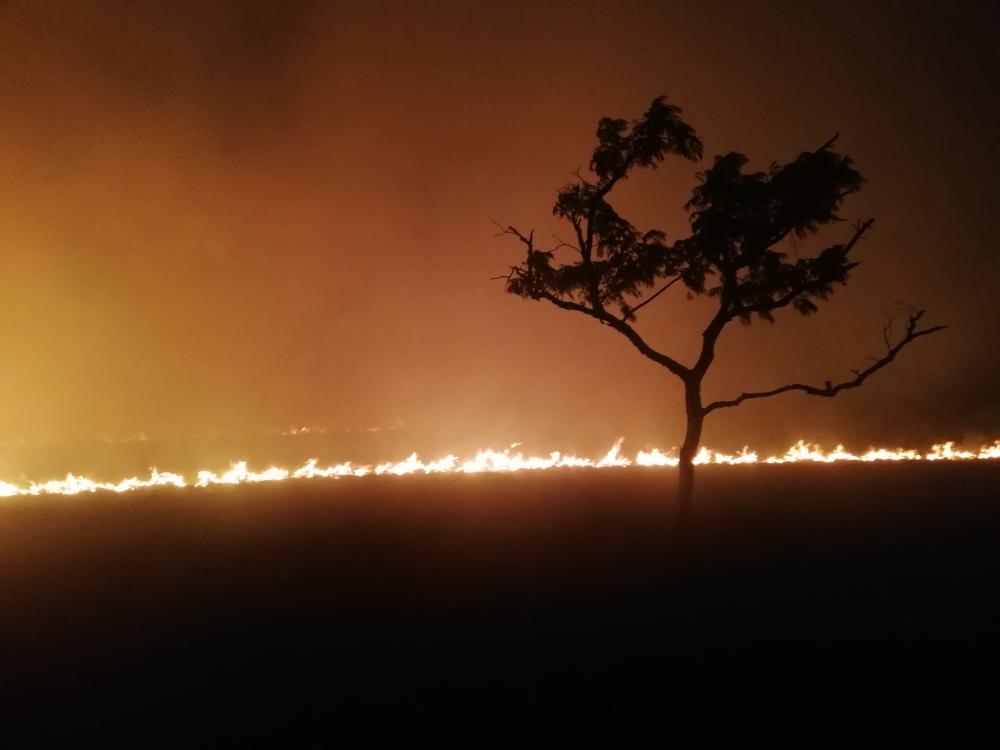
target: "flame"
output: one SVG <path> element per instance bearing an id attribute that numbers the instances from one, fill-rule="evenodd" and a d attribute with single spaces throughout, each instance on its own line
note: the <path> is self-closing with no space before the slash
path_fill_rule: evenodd
<path id="1" fill-rule="evenodd" d="M 0 480 L 0 497 L 49 494 L 72 495 L 102 491 L 120 493 L 155 487 L 201 487 L 323 478 L 421 474 L 459 474 L 502 473 L 567 468 L 677 467 L 680 459 L 671 452 L 664 453 L 657 448 L 639 450 L 633 461 L 622 455 L 623 438 L 619 438 L 607 453 L 598 460 L 553 451 L 547 457 L 527 456 L 513 450 L 521 444 L 515 443 L 505 450 L 479 450 L 472 459 L 461 459 L 452 454 L 426 463 L 414 452 L 401 461 L 369 465 L 356 465 L 350 462 L 321 467 L 315 458 L 292 470 L 272 466 L 262 471 L 250 470 L 246 461 L 234 462 L 226 472 L 199 471 L 193 484 L 179 474 L 152 469 L 148 479 L 133 477 L 115 483 L 94 481 L 88 478 L 69 474 L 63 479 L 30 484 L 24 487 Z M 952 442 L 936 444 L 926 453 L 904 448 L 872 448 L 861 454 L 850 453 L 842 444 L 827 452 L 817 445 L 799 441 L 781 455 L 762 458 L 746 446 L 738 453 L 728 454 L 702 448 L 694 460 L 695 464 L 735 465 L 750 464 L 834 463 L 839 462 L 964 461 L 1000 459 L 1000 439 L 975 449 L 958 447 Z"/>

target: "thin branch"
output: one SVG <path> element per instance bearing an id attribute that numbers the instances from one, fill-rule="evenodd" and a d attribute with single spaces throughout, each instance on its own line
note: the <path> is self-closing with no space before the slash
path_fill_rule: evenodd
<path id="1" fill-rule="evenodd" d="M 831 138 L 813 153 L 816 154 L 831 148 L 838 139 L 840 134 L 839 132 L 836 132 Z"/>
<path id="2" fill-rule="evenodd" d="M 886 316 L 886 318 L 882 334 L 884 343 L 887 349 L 891 349 L 891 342 L 894 322 L 894 318 L 890 316 Z"/>
<path id="3" fill-rule="evenodd" d="M 519 268 L 513 265 L 509 273 L 491 277 L 489 277 L 489 280 L 492 281 L 504 280 L 509 282 L 512 277 L 519 271 Z"/>
<path id="4" fill-rule="evenodd" d="M 553 238 L 558 242 L 552 249 L 553 252 L 562 248 L 568 248 L 574 250 L 582 256 L 582 252 L 579 247 L 570 243 L 566 242 L 556 234 L 553 234 Z"/>
<path id="5" fill-rule="evenodd" d="M 501 230 L 496 236 L 512 235 L 526 245 L 528 250 L 534 252 L 533 240 L 534 230 L 530 230 L 528 235 L 526 236 L 514 227 L 511 225 L 504 226 L 494 221 Z"/>
<path id="6" fill-rule="evenodd" d="M 851 370 L 856 375 L 852 379 L 835 385 L 830 381 L 826 381 L 823 388 L 804 384 L 790 384 L 769 391 L 759 392 L 745 392 L 736 398 L 731 400 L 712 402 L 704 408 L 705 415 L 717 409 L 737 406 L 750 399 L 766 398 L 789 392 L 797 391 L 816 396 L 833 397 L 846 390 L 859 387 L 872 375 L 892 362 L 905 347 L 918 338 L 946 329 L 943 325 L 920 329 L 917 326 L 925 311 L 921 310 L 910 315 L 906 327 L 906 333 L 900 341 L 888 348 L 887 353 L 864 370 Z"/>
<path id="7" fill-rule="evenodd" d="M 585 239 L 579 219 L 575 216 L 570 218 L 570 222 L 573 227 L 578 243 L 577 247 L 580 252 L 581 258 L 583 258 L 584 254 L 583 250 Z"/>
<path id="8" fill-rule="evenodd" d="M 629 314 L 634 316 L 637 311 L 654 300 L 664 292 L 668 290 L 671 286 L 683 277 L 679 274 L 668 282 L 651 296 L 634 307 L 629 309 Z"/>

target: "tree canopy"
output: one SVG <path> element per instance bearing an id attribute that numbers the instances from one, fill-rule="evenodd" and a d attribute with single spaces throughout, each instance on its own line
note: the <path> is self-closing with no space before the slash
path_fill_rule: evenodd
<path id="1" fill-rule="evenodd" d="M 776 247 L 791 234 L 801 239 L 818 231 L 822 226 L 842 219 L 837 213 L 844 198 L 859 189 L 864 181 L 851 159 L 832 150 L 837 137 L 783 165 L 773 163 L 767 172 L 745 172 L 748 157 L 735 151 L 716 157 L 712 166 L 698 175 L 699 182 L 686 206 L 690 216 L 691 236 L 670 244 L 660 229 L 639 230 L 617 212 L 608 201 L 609 192 L 636 167 L 654 168 L 670 153 L 692 161 L 702 158 L 702 144 L 692 128 L 681 119 L 681 110 L 658 97 L 639 121 L 603 118 L 597 128 L 598 143 L 589 162 L 593 180 L 580 175 L 559 191 L 552 213 L 570 222 L 576 240 L 545 251 L 532 247 L 524 264 L 511 270 L 506 289 L 522 297 L 576 302 L 597 312 L 614 306 L 621 321 L 633 321 L 639 308 L 651 300 L 634 301 L 662 280 L 680 281 L 693 293 L 719 297 L 725 316 L 749 322 L 753 314 L 772 322 L 772 311 L 789 305 L 804 315 L 816 311 L 816 300 L 826 299 L 835 283 L 844 283 L 855 264 L 848 258 L 851 250 L 873 221 L 857 224 L 849 242 L 831 245 L 813 258 L 791 260 Z M 566 246 L 581 256 L 573 263 L 555 263 L 555 251 Z"/>

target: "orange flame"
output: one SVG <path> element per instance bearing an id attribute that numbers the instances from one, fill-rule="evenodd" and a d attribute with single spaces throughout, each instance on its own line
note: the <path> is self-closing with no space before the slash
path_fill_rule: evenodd
<path id="1" fill-rule="evenodd" d="M 423 474 L 459 474 L 498 473 L 566 468 L 657 467 L 676 467 L 680 460 L 671 452 L 665 453 L 656 448 L 639 451 L 632 461 L 621 454 L 624 439 L 620 438 L 604 456 L 598 460 L 553 452 L 546 457 L 526 456 L 510 448 L 500 451 L 489 449 L 479 451 L 469 460 L 450 455 L 426 463 L 414 452 L 402 461 L 368 465 L 358 465 L 348 462 L 321 468 L 315 458 L 294 470 L 273 467 L 260 471 L 250 470 L 246 461 L 235 462 L 226 472 L 199 471 L 193 484 L 179 474 L 152 469 L 148 479 L 128 478 L 115 483 L 101 482 L 70 474 L 64 479 L 30 484 L 24 487 L 0 480 L 0 497 L 49 494 L 74 495 L 86 492 L 108 491 L 118 493 L 153 487 L 200 487 L 322 478 Z M 951 442 L 936 444 L 926 453 L 904 448 L 871 448 L 863 454 L 850 453 L 841 444 L 828 452 L 817 445 L 799 441 L 782 455 L 763 458 L 746 447 L 733 455 L 702 448 L 694 460 L 695 464 L 737 465 L 762 463 L 766 464 L 909 461 L 964 461 L 1000 459 L 1000 439 L 975 449 L 957 447 Z"/>

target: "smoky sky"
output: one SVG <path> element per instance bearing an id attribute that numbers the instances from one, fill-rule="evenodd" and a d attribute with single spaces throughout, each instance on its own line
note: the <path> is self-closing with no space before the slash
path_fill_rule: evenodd
<path id="1" fill-rule="evenodd" d="M 456 451 L 529 439 L 561 447 L 618 437 L 670 447 L 681 437 L 682 411 L 680 384 L 595 321 L 507 295 L 494 277 L 519 260 L 518 244 L 496 237 L 492 219 L 550 236 L 565 230 L 550 215 L 556 191 L 589 157 L 600 116 L 635 117 L 660 93 L 679 106 L 705 142 L 706 155 L 742 150 L 758 169 L 820 145 L 836 132 L 868 183 L 843 209 L 844 219 L 877 218 L 850 282 L 808 319 L 787 312 L 773 325 L 734 326 L 724 334 L 705 397 L 725 398 L 741 390 L 842 378 L 882 351 L 883 318 L 900 300 L 927 309 L 927 322 L 949 324 L 949 331 L 917 342 L 862 389 L 830 400 L 791 395 L 712 416 L 704 438 L 710 446 L 781 445 L 800 437 L 857 443 L 996 436 L 1000 423 L 997 291 L 1000 276 L 995 227 L 999 208 L 997 12 L 991 3 L 490 3 L 122 2 L 117 1 L 0 3 L 0 251 L 4 260 L 0 382 L 0 439 L 251 433 L 294 425 L 322 425 L 335 431 L 402 424 L 414 440 L 444 441 Z M 642 228 L 661 227 L 674 239 L 688 231 L 684 205 L 701 165 L 668 160 L 655 173 L 636 175 L 613 197 L 616 206 Z M 648 306 L 639 328 L 655 345 L 689 363 L 711 303 L 678 293 Z M 826 229 L 824 244 L 845 240 L 850 226 Z"/>

